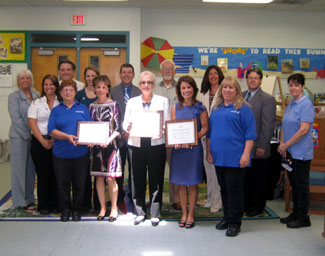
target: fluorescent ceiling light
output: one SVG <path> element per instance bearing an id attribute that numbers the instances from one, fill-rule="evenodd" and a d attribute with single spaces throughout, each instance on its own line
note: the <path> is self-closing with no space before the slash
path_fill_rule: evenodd
<path id="1" fill-rule="evenodd" d="M 250 4 L 248 3 L 255 4 L 264 4 L 272 2 L 274 0 L 203 0 L 201 1 L 206 2 L 223 3 L 245 3 Z"/>
<path id="2" fill-rule="evenodd" d="M 81 37 L 81 39 L 79 40 L 84 41 L 99 41 L 99 38 L 95 38 Z M 73 39 L 76 40 L 76 38 Z"/>
<path id="3" fill-rule="evenodd" d="M 124 2 L 129 0 L 62 0 L 65 2 Z"/>

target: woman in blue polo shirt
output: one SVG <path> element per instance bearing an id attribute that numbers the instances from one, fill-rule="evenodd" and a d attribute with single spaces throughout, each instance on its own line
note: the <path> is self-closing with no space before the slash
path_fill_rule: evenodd
<path id="1" fill-rule="evenodd" d="M 77 146 L 77 127 L 78 121 L 91 121 L 90 113 L 87 107 L 74 99 L 77 91 L 76 83 L 72 80 L 66 80 L 61 83 L 60 91 L 63 101 L 51 111 L 48 126 L 48 134 L 54 138 L 53 153 L 53 159 L 54 169 L 58 185 L 60 207 L 62 211 L 61 216 L 61 221 L 68 221 L 72 209 L 72 221 L 78 221 L 82 218 L 80 213 L 84 199 L 85 183 L 87 173 L 89 170 L 89 151 L 87 146 Z M 71 183 L 72 184 L 73 194 L 73 200 L 71 203 L 70 192 Z"/>
<path id="2" fill-rule="evenodd" d="M 306 95 L 303 94 L 305 87 L 305 79 L 304 75 L 297 73 L 288 77 L 289 91 L 294 98 L 286 108 L 282 122 L 281 139 L 278 151 L 284 158 L 288 157 L 292 159 L 292 165 L 293 169 L 288 175 L 292 189 L 293 203 L 293 211 L 289 216 L 280 219 L 280 223 L 287 224 L 287 228 L 294 228 L 307 227 L 311 225 L 308 214 L 309 204 L 309 173 L 311 161 L 313 157 L 312 126 L 314 119 L 314 110 L 313 105 Z"/>
<path id="3" fill-rule="evenodd" d="M 250 166 L 251 155 L 250 155 L 256 135 L 256 124 L 253 112 L 243 99 L 241 89 L 239 83 L 235 78 L 228 77 L 223 80 L 217 93 L 217 99 L 216 104 L 212 109 L 209 120 L 209 132 L 207 135 L 207 158 L 208 162 L 215 165 L 217 175 L 221 190 L 222 201 L 224 210 L 224 218 L 216 225 L 216 229 L 223 230 L 227 229 L 226 236 L 237 236 L 240 231 L 241 219 L 244 209 L 243 184 L 246 168 Z"/>

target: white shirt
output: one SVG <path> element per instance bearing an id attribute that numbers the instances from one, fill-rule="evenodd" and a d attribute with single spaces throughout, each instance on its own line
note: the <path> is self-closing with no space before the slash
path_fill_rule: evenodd
<path id="1" fill-rule="evenodd" d="M 36 119 L 36 124 L 42 135 L 47 135 L 48 133 L 48 121 L 50 114 L 51 111 L 47 103 L 47 99 L 46 96 L 44 96 L 34 100 L 30 105 L 30 106 L 27 114 L 29 119 L 30 118 Z M 60 104 L 56 97 L 55 100 L 53 107 L 54 107 Z"/>
<path id="2" fill-rule="evenodd" d="M 81 82 L 77 80 L 74 79 L 72 80 L 76 82 L 77 90 L 78 91 L 82 90 L 83 88 L 84 90 L 84 85 L 85 87 L 84 83 Z M 62 81 L 63 80 L 59 81 L 60 86 L 62 82 Z"/>
<path id="3" fill-rule="evenodd" d="M 149 110 L 163 110 L 164 114 L 164 117 L 163 124 L 165 124 L 165 121 L 169 120 L 169 108 L 168 99 L 165 97 L 154 94 L 153 95 Z M 128 102 L 126 106 L 126 109 L 123 124 L 123 129 L 126 131 L 129 123 L 131 122 L 130 110 L 143 110 L 142 99 L 142 95 L 139 96 L 135 97 L 134 97 L 128 100 Z M 128 140 L 128 145 L 139 147 L 141 146 L 141 138 L 129 137 Z M 163 137 L 159 139 L 151 139 L 151 146 L 160 145 L 165 143 L 165 138 L 163 134 Z"/>

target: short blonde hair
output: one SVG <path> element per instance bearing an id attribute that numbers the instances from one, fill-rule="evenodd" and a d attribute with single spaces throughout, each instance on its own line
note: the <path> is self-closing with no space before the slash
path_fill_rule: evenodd
<path id="1" fill-rule="evenodd" d="M 151 78 L 155 85 L 156 83 L 156 78 L 154 74 L 155 73 L 153 73 L 150 71 L 142 71 L 144 72 L 140 73 L 139 80 L 139 85 L 143 77 L 147 75 L 151 76 Z"/>
<path id="2" fill-rule="evenodd" d="M 224 99 L 222 94 L 222 90 L 225 86 L 226 84 L 231 83 L 232 83 L 233 87 L 234 85 L 236 90 L 236 95 L 233 106 L 237 109 L 241 108 L 245 101 L 242 96 L 242 91 L 239 83 L 236 78 L 230 77 L 225 77 L 220 86 L 217 92 L 217 96 L 216 103 L 214 107 L 214 109 L 217 109 L 220 105 L 220 104 L 224 103 Z"/>
<path id="3" fill-rule="evenodd" d="M 34 83 L 33 76 L 32 72 L 28 69 L 24 69 L 26 70 L 23 70 L 18 73 L 16 78 L 17 86 L 20 87 L 18 82 L 20 78 L 24 76 L 28 76 L 30 77 L 32 82 L 31 87 L 33 87 Z"/>

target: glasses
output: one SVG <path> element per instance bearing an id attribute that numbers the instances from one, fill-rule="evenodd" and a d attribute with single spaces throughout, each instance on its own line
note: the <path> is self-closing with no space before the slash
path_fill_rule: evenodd
<path id="1" fill-rule="evenodd" d="M 171 67 L 163 67 L 162 70 L 165 71 L 172 71 L 175 69 Z"/>
<path id="2" fill-rule="evenodd" d="M 75 90 L 72 88 L 64 88 L 61 90 L 65 93 L 71 93 Z"/>
<path id="3" fill-rule="evenodd" d="M 141 81 L 140 84 L 143 85 L 147 85 L 145 84 L 149 85 L 153 85 L 155 83 L 151 81 Z"/>

